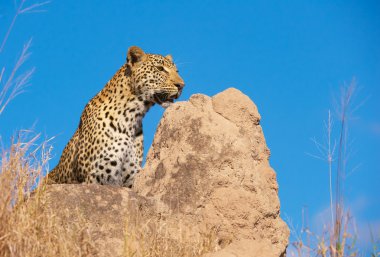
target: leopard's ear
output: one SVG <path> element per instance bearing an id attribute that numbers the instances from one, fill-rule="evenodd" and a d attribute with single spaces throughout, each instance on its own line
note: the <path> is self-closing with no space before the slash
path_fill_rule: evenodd
<path id="1" fill-rule="evenodd" d="M 136 46 L 133 46 L 128 49 L 127 58 L 127 63 L 133 65 L 143 60 L 145 56 L 145 55 L 144 51 L 140 48 Z"/>
<path id="2" fill-rule="evenodd" d="M 169 54 L 170 55 L 166 55 L 165 58 L 172 62 L 173 62 L 173 59 L 171 55 Z"/>

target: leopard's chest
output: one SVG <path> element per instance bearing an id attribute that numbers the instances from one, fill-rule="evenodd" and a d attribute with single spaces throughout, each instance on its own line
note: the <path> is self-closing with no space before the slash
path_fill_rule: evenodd
<path id="1" fill-rule="evenodd" d="M 122 135 L 134 138 L 136 134 L 140 134 L 142 130 L 142 122 L 143 118 L 148 110 L 142 101 L 131 101 L 133 102 L 128 102 L 124 104 L 120 104 L 114 108 L 110 108 L 111 110 L 103 114 L 105 122 L 108 128 L 106 129 L 116 136 Z"/>

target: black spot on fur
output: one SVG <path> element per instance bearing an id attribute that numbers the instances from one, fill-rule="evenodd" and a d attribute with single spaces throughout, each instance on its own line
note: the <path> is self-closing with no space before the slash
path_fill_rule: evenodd
<path id="1" fill-rule="evenodd" d="M 110 122 L 110 124 L 111 128 L 115 131 L 117 131 L 117 130 L 114 124 L 112 123 L 114 122 Z"/>
<path id="2" fill-rule="evenodd" d="M 129 174 L 123 179 L 123 183 L 124 183 L 130 178 L 130 174 Z"/>

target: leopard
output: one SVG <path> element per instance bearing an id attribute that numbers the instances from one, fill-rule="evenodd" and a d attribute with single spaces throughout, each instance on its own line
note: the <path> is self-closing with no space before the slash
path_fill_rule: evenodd
<path id="1" fill-rule="evenodd" d="M 126 61 L 121 67 L 99 92 L 87 103 L 81 115 L 78 127 L 64 149 L 58 163 L 48 174 L 46 180 L 46 184 L 89 184 L 114 185 L 131 188 L 135 177 L 141 170 L 143 159 L 143 131 L 142 120 L 151 107 L 157 104 L 166 108 L 179 98 L 185 85 L 180 75 L 171 55 L 162 55 L 145 53 L 140 47 L 132 46 L 128 49 Z"/>

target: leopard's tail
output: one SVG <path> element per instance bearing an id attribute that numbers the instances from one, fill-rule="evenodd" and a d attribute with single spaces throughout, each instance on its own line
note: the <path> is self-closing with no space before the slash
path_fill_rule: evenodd
<path id="1" fill-rule="evenodd" d="M 44 182 L 47 184 L 58 184 L 73 183 L 77 183 L 78 181 L 76 172 L 76 168 L 78 156 L 78 145 L 81 123 L 80 123 L 79 127 L 63 150 L 60 160 L 56 167 L 48 173 L 46 177 Z"/>

